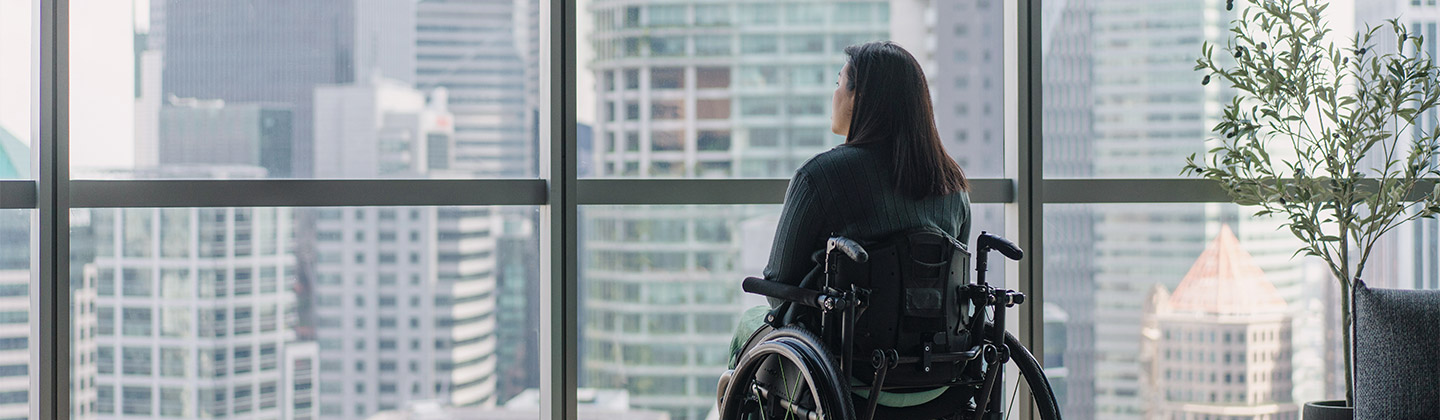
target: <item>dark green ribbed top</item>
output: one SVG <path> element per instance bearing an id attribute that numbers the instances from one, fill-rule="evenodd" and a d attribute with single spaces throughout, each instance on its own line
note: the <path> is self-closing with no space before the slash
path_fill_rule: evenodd
<path id="1" fill-rule="evenodd" d="M 963 192 L 942 196 L 932 196 L 917 200 L 909 197 L 897 190 L 895 183 L 894 164 L 889 151 L 867 146 L 858 147 L 842 145 L 813 157 L 798 169 L 788 188 L 768 265 L 764 272 L 765 279 L 796 285 L 816 266 L 810 255 L 824 247 L 830 236 L 842 236 L 862 241 L 875 241 L 904 230 L 922 227 L 938 228 L 965 243 L 970 235 L 971 215 L 968 194 Z"/>

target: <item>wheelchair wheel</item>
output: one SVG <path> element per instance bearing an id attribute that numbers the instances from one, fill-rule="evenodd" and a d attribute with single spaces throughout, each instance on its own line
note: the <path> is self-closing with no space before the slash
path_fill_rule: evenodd
<path id="1" fill-rule="evenodd" d="M 750 419 L 765 419 L 850 420 L 856 418 L 847 382 L 842 381 L 838 369 L 832 362 L 823 344 L 809 332 L 796 327 L 785 327 L 773 331 L 741 357 L 720 403 L 721 419 L 733 420 Z"/>
<path id="2" fill-rule="evenodd" d="M 1017 338 L 1007 331 L 1005 335 L 1005 345 L 1009 348 L 1011 353 L 1010 358 L 1018 368 L 1021 376 L 1025 380 L 1031 391 L 1038 411 L 1042 420 L 1060 420 L 1059 407 L 1051 387 L 1038 362 L 1027 348 L 1021 346 Z"/>
<path id="3" fill-rule="evenodd" d="M 1006 331 L 1005 343 L 1011 350 L 1011 359 L 1019 370 L 1020 375 L 1030 388 L 1040 420 L 1060 420 L 1059 407 L 1048 381 L 1034 356 L 1020 344 L 1017 338 Z M 896 407 L 878 406 L 874 419 L 936 419 L 953 417 L 957 407 L 973 407 L 973 398 L 977 390 L 956 385 L 927 403 L 908 407 Z M 865 407 L 869 402 L 865 397 L 855 396 L 854 400 L 857 407 Z"/>

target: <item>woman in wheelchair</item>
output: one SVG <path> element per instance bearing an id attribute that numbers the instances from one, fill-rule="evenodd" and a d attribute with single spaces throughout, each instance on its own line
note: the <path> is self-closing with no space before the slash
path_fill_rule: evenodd
<path id="1" fill-rule="evenodd" d="M 918 62 L 905 50 L 890 41 L 850 46 L 833 95 L 832 132 L 846 137 L 844 144 L 814 157 L 797 170 L 789 186 L 764 278 L 746 278 L 743 289 L 769 297 L 770 306 L 753 308 L 743 315 L 732 344 L 731 369 L 723 374 L 718 385 L 718 406 L 722 419 L 898 419 L 1003 418 L 1000 381 L 1003 362 L 1014 360 L 1032 390 L 1043 419 L 1059 418 L 1054 399 L 1034 357 L 1003 330 L 1005 308 L 1023 302 L 1023 294 L 989 287 L 984 280 L 985 256 L 991 248 L 1017 260 L 1022 252 L 1003 238 L 983 233 L 977 241 L 977 283 L 968 281 L 970 253 L 961 241 L 970 235 L 971 215 L 967 180 L 961 168 L 947 155 L 936 128 L 926 79 Z"/>

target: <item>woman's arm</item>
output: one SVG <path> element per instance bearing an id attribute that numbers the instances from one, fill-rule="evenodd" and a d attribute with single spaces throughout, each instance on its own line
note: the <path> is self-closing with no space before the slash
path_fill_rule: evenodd
<path id="1" fill-rule="evenodd" d="M 802 172 L 797 172 L 788 187 L 781 216 L 774 239 L 768 264 L 764 272 L 765 279 L 798 286 L 815 265 L 811 258 L 814 252 L 823 248 L 827 235 L 824 231 L 825 221 L 825 212 L 819 195 L 808 177 Z M 779 303 L 772 298 L 770 305 L 774 306 Z"/>

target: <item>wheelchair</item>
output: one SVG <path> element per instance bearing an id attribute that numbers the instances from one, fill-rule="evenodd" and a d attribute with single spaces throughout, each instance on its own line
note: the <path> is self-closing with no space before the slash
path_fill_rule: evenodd
<path id="1" fill-rule="evenodd" d="M 985 281 L 988 251 L 994 250 L 1015 261 L 1023 257 L 1022 250 L 1002 237 L 982 232 L 977 240 L 976 283 L 969 283 L 968 269 L 970 257 L 965 245 L 936 229 L 920 229 L 900 233 L 881 242 L 864 245 L 844 237 L 829 238 L 826 248 L 814 258 L 821 264 L 798 287 L 753 277 L 743 280 L 742 289 L 783 302 L 766 314 L 764 327 L 752 334 L 739 355 L 735 369 L 725 372 L 717 389 L 720 420 L 761 419 L 853 420 L 890 419 L 1003 419 L 1006 406 L 1001 395 L 1004 363 L 1013 361 L 1029 387 L 1042 420 L 1060 420 L 1058 404 L 1037 360 L 1015 337 L 1004 330 L 1006 309 L 1025 302 L 1023 293 L 991 287 Z M 887 397 L 912 403 L 889 406 L 878 403 Z"/>

